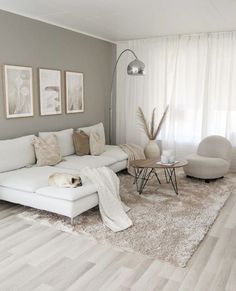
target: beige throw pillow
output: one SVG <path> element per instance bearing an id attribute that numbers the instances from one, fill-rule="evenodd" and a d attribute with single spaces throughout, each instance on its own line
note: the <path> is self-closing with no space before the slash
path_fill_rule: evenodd
<path id="1" fill-rule="evenodd" d="M 77 155 L 81 156 L 85 155 L 89 155 L 90 154 L 89 137 L 87 134 L 82 131 L 78 132 L 74 132 L 73 135 L 73 141 L 76 154 Z"/>
<path id="2" fill-rule="evenodd" d="M 63 157 L 71 155 L 75 153 L 75 149 L 74 149 L 72 136 L 74 131 L 71 127 L 71 129 L 67 129 L 59 131 L 51 132 L 39 132 L 39 137 L 44 139 L 50 135 L 54 134 L 55 135 L 57 136 L 61 154 Z"/>
<path id="3" fill-rule="evenodd" d="M 50 166 L 55 165 L 61 161 L 62 159 L 59 146 L 58 139 L 56 135 L 52 134 L 53 135 L 50 135 L 44 139 L 37 137 L 34 138 L 33 143 L 37 160 L 37 165 L 40 166 Z"/>
<path id="4" fill-rule="evenodd" d="M 105 150 L 105 147 L 103 137 L 99 135 L 99 134 L 95 132 L 91 132 L 90 134 L 89 141 L 90 147 L 90 151 L 91 155 L 98 155 L 102 154 Z"/>

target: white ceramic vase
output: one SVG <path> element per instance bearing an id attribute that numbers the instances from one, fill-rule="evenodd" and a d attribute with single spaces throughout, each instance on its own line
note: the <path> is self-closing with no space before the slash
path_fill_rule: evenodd
<path id="1" fill-rule="evenodd" d="M 149 142 L 148 143 L 144 149 L 144 153 L 147 159 L 159 159 L 160 157 L 160 149 L 158 145 L 155 140 L 149 140 Z"/>

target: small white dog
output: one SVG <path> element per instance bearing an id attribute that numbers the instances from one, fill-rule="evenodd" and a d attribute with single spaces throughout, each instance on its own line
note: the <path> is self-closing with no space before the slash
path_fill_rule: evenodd
<path id="1" fill-rule="evenodd" d="M 70 174 L 66 173 L 55 173 L 51 175 L 50 174 L 48 181 L 49 186 L 63 187 L 68 188 L 74 188 L 80 186 L 82 186 L 82 181 L 79 175 Z"/>

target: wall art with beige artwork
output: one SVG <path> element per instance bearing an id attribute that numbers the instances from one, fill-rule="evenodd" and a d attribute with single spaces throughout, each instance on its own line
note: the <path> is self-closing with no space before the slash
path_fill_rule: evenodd
<path id="1" fill-rule="evenodd" d="M 84 112 L 84 101 L 83 90 L 84 92 L 83 85 L 83 73 L 66 71 L 65 74 L 66 94 L 66 113 L 75 113 Z"/>
<path id="2" fill-rule="evenodd" d="M 9 65 L 4 65 L 4 76 L 5 94 L 5 98 L 6 118 L 13 118 L 26 117 L 33 116 L 33 95 L 32 72 L 32 67 Z"/>
<path id="3" fill-rule="evenodd" d="M 62 113 L 61 96 L 61 70 L 47 69 L 40 68 L 39 71 L 39 82 L 40 104 L 40 114 L 43 115 L 53 115 L 60 114 Z"/>

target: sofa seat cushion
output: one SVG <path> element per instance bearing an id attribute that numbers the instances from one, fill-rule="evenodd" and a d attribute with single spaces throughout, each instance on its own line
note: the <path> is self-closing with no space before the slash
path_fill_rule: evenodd
<path id="1" fill-rule="evenodd" d="M 35 167 L 28 168 L 24 168 L 8 172 L 2 173 L 0 175 L 0 186 L 7 187 L 13 189 L 25 191 L 30 192 L 36 192 L 37 189 L 44 187 L 48 185 L 48 177 L 52 174 L 56 172 L 65 172 L 65 170 L 49 166 L 42 167 L 38 167 L 34 166 Z M 74 171 L 67 170 L 66 172 L 74 173 Z"/>
<path id="2" fill-rule="evenodd" d="M 101 156 L 95 156 L 87 155 L 83 156 L 71 155 L 72 156 L 67 156 L 64 160 L 55 166 L 55 168 L 68 169 L 77 170 L 77 171 L 82 169 L 86 167 L 96 168 L 99 167 L 108 166 L 116 162 L 116 160 L 114 158 Z"/>
<path id="3" fill-rule="evenodd" d="M 96 188 L 91 182 L 86 179 L 82 178 L 82 181 L 83 185 L 75 188 L 62 188 L 49 186 L 38 189 L 36 192 L 37 195 L 45 196 L 51 198 L 65 200 L 70 201 L 74 201 L 90 195 L 96 195 Z"/>
<path id="4" fill-rule="evenodd" d="M 55 166 L 57 168 L 77 170 L 77 171 L 82 169 L 86 167 L 96 168 L 98 167 L 107 166 L 109 167 L 117 163 L 122 161 L 126 161 L 128 158 L 127 154 L 118 146 L 116 146 L 106 145 L 105 150 L 106 151 L 99 156 L 93 156 L 89 155 L 81 156 L 73 155 L 65 157 L 64 160 Z"/>
<path id="5" fill-rule="evenodd" d="M 114 159 L 117 162 L 123 161 L 128 159 L 128 155 L 118 146 L 114 145 L 106 145 L 105 148 L 105 152 L 104 152 L 99 156 L 104 157 L 110 157 Z"/>
<path id="6" fill-rule="evenodd" d="M 198 178 L 205 179 L 213 179 L 218 178 L 223 176 L 228 172 L 230 164 L 225 160 L 224 159 L 216 158 L 212 158 L 201 156 L 197 154 L 193 154 L 186 157 L 187 161 L 188 161 L 188 165 L 184 167 L 184 170 L 186 174 L 187 175 Z"/>

